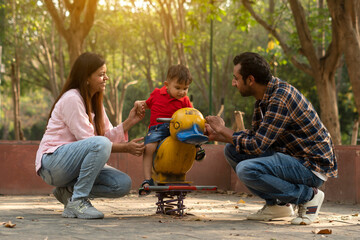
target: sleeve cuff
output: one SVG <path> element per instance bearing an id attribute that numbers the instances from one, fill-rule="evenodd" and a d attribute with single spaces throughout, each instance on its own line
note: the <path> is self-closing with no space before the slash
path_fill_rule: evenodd
<path id="1" fill-rule="evenodd" d="M 233 144 L 235 147 L 237 152 L 240 152 L 240 146 L 239 142 L 241 138 L 240 133 L 238 132 L 234 132 L 234 134 L 232 136 Z"/>

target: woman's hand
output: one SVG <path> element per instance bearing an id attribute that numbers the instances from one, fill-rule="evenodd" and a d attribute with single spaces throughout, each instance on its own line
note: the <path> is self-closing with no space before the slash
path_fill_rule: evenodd
<path id="1" fill-rule="evenodd" d="M 123 122 L 123 126 L 124 132 L 127 132 L 131 127 L 139 122 L 144 118 L 145 114 L 139 115 L 137 112 L 137 108 L 134 104 L 134 107 L 131 109 L 127 119 Z"/>
<path id="2" fill-rule="evenodd" d="M 134 124 L 134 125 L 143 119 L 145 115 L 145 109 L 142 113 L 142 111 L 138 109 L 138 108 L 134 103 L 134 107 L 130 110 L 129 116 L 128 114 L 128 119 L 129 119 L 133 120 Z"/>
<path id="3" fill-rule="evenodd" d="M 137 156 L 141 156 L 143 154 L 145 147 L 144 142 L 139 142 L 141 141 L 145 138 L 143 137 L 135 139 L 127 143 L 127 152 L 133 155 Z"/>
<path id="4" fill-rule="evenodd" d="M 144 100 L 140 101 L 135 101 L 134 106 L 136 109 L 136 111 L 138 115 L 143 117 L 145 114 L 146 104 Z"/>

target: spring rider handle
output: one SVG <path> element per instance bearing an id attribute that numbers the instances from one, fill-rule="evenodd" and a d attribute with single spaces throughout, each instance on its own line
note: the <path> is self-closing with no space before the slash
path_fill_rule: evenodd
<path id="1" fill-rule="evenodd" d="M 157 120 L 156 118 L 157 122 L 170 123 L 173 118 L 157 118 Z"/>

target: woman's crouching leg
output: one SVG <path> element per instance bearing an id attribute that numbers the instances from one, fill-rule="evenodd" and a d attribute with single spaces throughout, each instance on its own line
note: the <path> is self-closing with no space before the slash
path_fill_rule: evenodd
<path id="1" fill-rule="evenodd" d="M 95 198 L 105 197 L 106 198 L 115 198 L 122 197 L 130 192 L 132 183 L 131 178 L 126 174 L 110 166 L 105 165 L 96 179 L 93 187 L 90 193 L 90 197 Z"/>

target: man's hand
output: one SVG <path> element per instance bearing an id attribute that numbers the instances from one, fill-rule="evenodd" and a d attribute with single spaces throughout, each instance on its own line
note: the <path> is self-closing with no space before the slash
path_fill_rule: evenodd
<path id="1" fill-rule="evenodd" d="M 209 124 L 205 123 L 205 130 L 204 134 L 208 136 L 208 141 L 218 141 L 218 136 L 217 132 L 213 130 Z"/>
<path id="2" fill-rule="evenodd" d="M 225 123 L 223 119 L 221 117 L 217 116 L 208 116 L 204 119 L 206 119 L 205 129 L 205 133 L 208 137 L 210 142 L 211 141 L 218 141 L 228 143 L 232 143 L 232 136 L 234 132 L 234 131 L 226 127 L 225 128 Z"/>
<path id="3" fill-rule="evenodd" d="M 225 123 L 223 119 L 221 117 L 217 116 L 208 116 L 205 118 L 207 123 L 209 124 L 214 131 L 219 132 L 220 132 L 223 127 L 225 127 Z"/>

